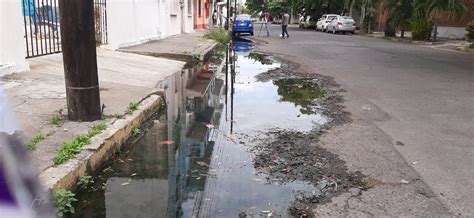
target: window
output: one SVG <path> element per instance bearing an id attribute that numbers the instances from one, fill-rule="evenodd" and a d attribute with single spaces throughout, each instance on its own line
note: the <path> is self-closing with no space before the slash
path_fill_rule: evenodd
<path id="1" fill-rule="evenodd" d="M 188 0 L 187 4 L 188 14 L 190 16 L 192 16 L 192 12 L 193 14 L 192 9 L 193 9 L 192 4 L 192 0 Z"/>
<path id="2" fill-rule="evenodd" d="M 171 0 L 170 3 L 171 3 L 170 6 L 170 14 L 173 15 L 178 15 L 179 11 L 179 9 L 180 5 L 179 0 Z"/>
<path id="3" fill-rule="evenodd" d="M 198 0 L 198 16 L 201 17 L 202 17 L 202 0 Z"/>

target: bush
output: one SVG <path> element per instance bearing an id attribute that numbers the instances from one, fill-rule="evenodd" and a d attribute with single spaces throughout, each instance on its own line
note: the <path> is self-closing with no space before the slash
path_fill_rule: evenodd
<path id="1" fill-rule="evenodd" d="M 467 31 L 467 35 L 468 39 L 466 40 L 474 40 L 474 20 L 470 22 L 465 30 Z"/>
<path id="2" fill-rule="evenodd" d="M 432 24 L 430 21 L 423 19 L 412 19 L 410 22 L 410 28 L 412 32 L 412 38 L 415 40 L 419 40 L 426 41 L 430 40 L 432 32 L 433 29 Z"/>
<path id="3" fill-rule="evenodd" d="M 214 40 L 220 43 L 225 44 L 231 41 L 232 38 L 230 32 L 222 29 L 217 29 L 219 30 L 212 30 L 205 34 L 205 38 Z"/>

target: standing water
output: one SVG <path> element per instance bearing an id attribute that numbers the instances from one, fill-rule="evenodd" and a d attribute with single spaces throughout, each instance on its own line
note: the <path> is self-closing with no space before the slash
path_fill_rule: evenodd
<path id="1" fill-rule="evenodd" d="M 165 89 L 167 106 L 166 115 L 154 121 L 152 127 L 138 140 L 125 146 L 122 152 L 102 170 L 100 174 L 94 178 L 95 185 L 79 192 L 75 216 L 103 217 L 234 217 L 246 215 L 255 217 L 272 215 L 286 217 L 289 204 L 295 200 L 295 195 L 301 191 L 318 191 L 308 183 L 297 180 L 283 183 L 269 180 L 268 176 L 254 168 L 254 138 L 275 128 L 299 131 L 309 131 L 319 127 L 327 122 L 326 117 L 309 109 L 309 102 L 322 95 L 322 91 L 317 87 L 312 86 L 308 88 L 304 80 L 294 79 L 271 80 L 264 82 L 256 80 L 257 75 L 280 67 L 280 63 L 264 55 L 251 52 L 252 43 L 244 41 L 234 41 L 231 48 L 226 51 L 221 65 L 210 63 L 193 69 L 185 70 L 168 78 L 161 86 Z"/>

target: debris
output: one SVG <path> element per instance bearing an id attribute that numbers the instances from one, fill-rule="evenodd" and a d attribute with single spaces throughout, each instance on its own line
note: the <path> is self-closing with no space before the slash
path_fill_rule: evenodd
<path id="1" fill-rule="evenodd" d="M 202 167 L 209 167 L 209 163 L 208 165 L 207 163 L 198 161 L 197 164 Z"/>
<path id="2" fill-rule="evenodd" d="M 207 124 L 206 127 L 210 129 L 214 128 L 215 126 L 211 124 Z"/>
<path id="3" fill-rule="evenodd" d="M 402 184 L 409 184 L 409 181 L 404 179 L 403 179 L 399 182 Z"/>
<path id="4" fill-rule="evenodd" d="M 411 163 L 413 164 L 414 165 L 415 165 L 419 162 L 415 161 Z"/>
<path id="5" fill-rule="evenodd" d="M 137 175 L 137 173 L 134 173 L 129 176 L 132 177 L 133 177 Z"/>
<path id="6" fill-rule="evenodd" d="M 165 145 L 170 145 L 175 143 L 176 142 L 169 140 L 165 140 L 167 141 L 162 141 L 158 144 Z"/>

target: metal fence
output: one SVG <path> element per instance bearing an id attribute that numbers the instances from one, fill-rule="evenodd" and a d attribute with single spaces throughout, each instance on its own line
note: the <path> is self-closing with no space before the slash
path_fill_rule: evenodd
<path id="1" fill-rule="evenodd" d="M 62 52 L 61 45 L 60 22 L 58 0 L 22 0 L 26 49 L 27 50 L 26 57 L 28 58 L 57 53 Z M 98 45 L 105 44 L 107 43 L 107 23 L 106 0 L 94 0 L 94 12 L 96 39 Z"/>

